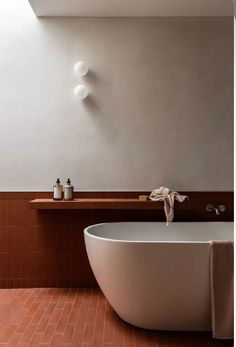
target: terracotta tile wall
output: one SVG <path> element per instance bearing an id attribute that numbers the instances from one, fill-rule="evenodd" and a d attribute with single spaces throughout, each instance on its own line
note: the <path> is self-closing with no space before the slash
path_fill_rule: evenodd
<path id="1" fill-rule="evenodd" d="M 36 198 L 51 198 L 51 193 L 10 193 L 0 192 L 0 288 L 35 287 L 92 287 L 97 285 L 88 262 L 84 243 L 83 230 L 86 226 L 101 222 L 124 221 L 164 221 L 164 214 L 162 210 L 148 210 L 144 211 L 126 210 L 50 210 L 38 211 L 29 208 L 29 201 Z M 220 193 L 188 193 L 192 203 L 192 210 L 176 210 L 176 220 L 192 221 L 205 220 L 233 220 L 233 193 Z M 227 206 L 227 212 L 216 218 L 216 216 L 205 212 L 205 205 L 210 202 L 217 204 L 224 202 Z M 81 197 L 136 197 L 140 193 L 113 193 L 76 193 Z"/>

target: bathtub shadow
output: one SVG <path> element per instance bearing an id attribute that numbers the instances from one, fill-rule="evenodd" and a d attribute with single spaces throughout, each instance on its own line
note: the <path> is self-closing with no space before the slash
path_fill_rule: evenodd
<path id="1" fill-rule="evenodd" d="M 107 313 L 112 324 L 114 326 L 122 332 L 127 339 L 135 339 L 135 343 L 141 346 L 143 343 L 143 346 L 152 345 L 163 347 L 201 347 L 205 346 L 212 347 L 234 346 L 233 340 L 217 340 L 212 338 L 211 332 L 182 331 L 169 331 L 149 330 L 135 327 L 128 323 L 122 320 L 115 312 L 111 306 Z"/>

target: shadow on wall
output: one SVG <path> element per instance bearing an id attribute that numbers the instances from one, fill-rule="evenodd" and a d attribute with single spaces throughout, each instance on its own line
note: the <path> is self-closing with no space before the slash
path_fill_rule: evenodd
<path id="1" fill-rule="evenodd" d="M 85 78 L 84 79 L 84 84 L 86 84 L 87 83 L 89 87 L 89 93 L 87 97 L 82 101 L 84 104 L 87 110 L 91 113 L 99 112 L 100 108 L 99 107 L 99 103 L 97 102 L 95 97 L 94 94 L 99 83 L 99 79 L 96 73 L 90 69 L 89 70 Z"/>
<path id="2" fill-rule="evenodd" d="M 83 100 L 83 102 L 86 108 L 90 113 L 94 114 L 94 113 L 99 111 L 99 106 L 95 99 L 92 95 L 89 94 L 85 100 Z"/>

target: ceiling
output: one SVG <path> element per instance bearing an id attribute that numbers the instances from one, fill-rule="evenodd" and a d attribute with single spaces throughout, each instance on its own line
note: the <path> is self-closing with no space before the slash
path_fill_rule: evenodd
<path id="1" fill-rule="evenodd" d="M 170 17 L 187 17 L 191 16 L 195 17 L 200 16 L 212 17 L 225 16 L 233 16 L 233 0 L 28 0 L 32 7 L 35 13 L 39 17 L 61 16 L 70 17 L 138 17 L 142 16 L 147 17 L 159 16 Z"/>

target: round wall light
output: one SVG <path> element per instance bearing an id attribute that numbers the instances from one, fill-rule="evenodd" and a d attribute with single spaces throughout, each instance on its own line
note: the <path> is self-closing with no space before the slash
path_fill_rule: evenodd
<path id="1" fill-rule="evenodd" d="M 81 99 L 85 99 L 88 95 L 88 90 L 86 86 L 82 85 L 77 85 L 74 90 L 74 93 L 77 98 Z"/>
<path id="2" fill-rule="evenodd" d="M 81 77 L 86 75 L 88 71 L 88 68 L 86 64 L 84 64 L 86 63 L 82 61 L 78 61 L 74 66 L 74 71 L 77 75 Z"/>

